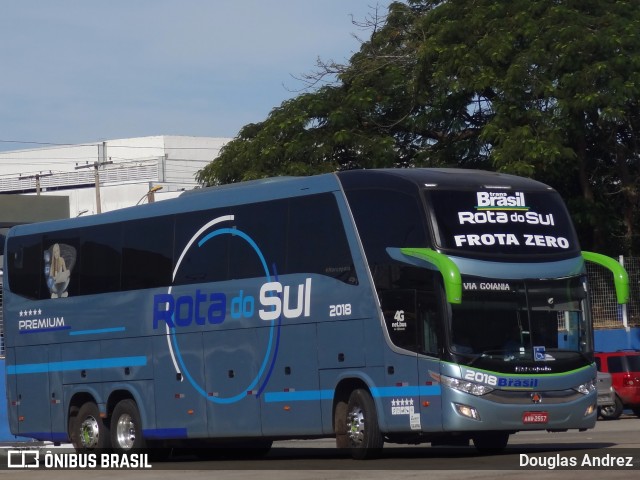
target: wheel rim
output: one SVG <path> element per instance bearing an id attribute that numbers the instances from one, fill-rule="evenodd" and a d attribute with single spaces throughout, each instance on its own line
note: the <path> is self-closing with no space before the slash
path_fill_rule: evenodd
<path id="1" fill-rule="evenodd" d="M 116 437 L 119 447 L 123 449 L 131 449 L 135 443 L 136 435 L 136 428 L 131 416 L 127 414 L 124 414 L 119 417 L 116 428 Z"/>
<path id="2" fill-rule="evenodd" d="M 95 448 L 99 443 L 99 437 L 100 433 L 98 421 L 92 416 L 88 416 L 90 417 L 85 418 L 80 427 L 80 439 L 81 443 L 84 448 Z"/>
<path id="3" fill-rule="evenodd" d="M 615 406 L 606 406 L 601 408 L 601 414 L 604 416 L 610 416 L 614 415 L 615 411 Z"/>
<path id="4" fill-rule="evenodd" d="M 364 413 L 360 407 L 356 404 L 350 411 L 348 415 L 348 434 L 352 445 L 359 446 L 363 443 L 365 431 L 365 420 Z"/>

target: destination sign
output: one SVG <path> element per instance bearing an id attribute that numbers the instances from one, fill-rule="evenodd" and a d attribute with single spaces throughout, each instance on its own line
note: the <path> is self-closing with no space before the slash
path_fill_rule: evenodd
<path id="1" fill-rule="evenodd" d="M 438 242 L 441 248 L 491 254 L 536 255 L 574 252 L 578 250 L 575 233 L 563 202 L 558 194 L 552 191 L 529 192 L 521 191 L 514 192 L 492 191 L 436 191 L 428 192 L 437 221 Z"/>

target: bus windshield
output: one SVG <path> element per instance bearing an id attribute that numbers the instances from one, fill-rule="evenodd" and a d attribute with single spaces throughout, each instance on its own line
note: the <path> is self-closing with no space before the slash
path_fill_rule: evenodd
<path id="1" fill-rule="evenodd" d="M 586 289 L 581 278 L 575 277 L 556 280 L 536 280 L 516 281 L 494 280 L 465 277 L 463 281 L 463 300 L 461 304 L 451 306 L 452 312 L 450 322 L 450 350 L 461 363 L 473 364 L 477 368 L 501 365 L 510 370 L 508 364 L 527 363 L 550 366 L 545 371 L 556 370 L 588 359 L 592 353 L 591 337 Z"/>

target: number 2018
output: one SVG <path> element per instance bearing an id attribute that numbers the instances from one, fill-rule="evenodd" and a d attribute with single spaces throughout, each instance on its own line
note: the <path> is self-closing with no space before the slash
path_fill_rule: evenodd
<path id="1" fill-rule="evenodd" d="M 335 317 L 339 316 L 350 315 L 352 311 L 351 304 L 339 304 L 335 305 L 329 305 L 329 313 L 330 317 Z"/>

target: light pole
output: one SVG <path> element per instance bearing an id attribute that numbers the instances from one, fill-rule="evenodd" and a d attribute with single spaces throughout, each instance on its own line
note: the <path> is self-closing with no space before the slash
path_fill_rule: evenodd
<path id="1" fill-rule="evenodd" d="M 136 206 L 140 204 L 146 197 L 148 201 L 148 203 L 153 203 L 155 199 L 154 194 L 156 192 L 162 189 L 163 187 L 164 186 L 157 185 L 151 188 L 150 188 L 148 192 L 143 195 L 138 201 L 136 204 Z"/>

